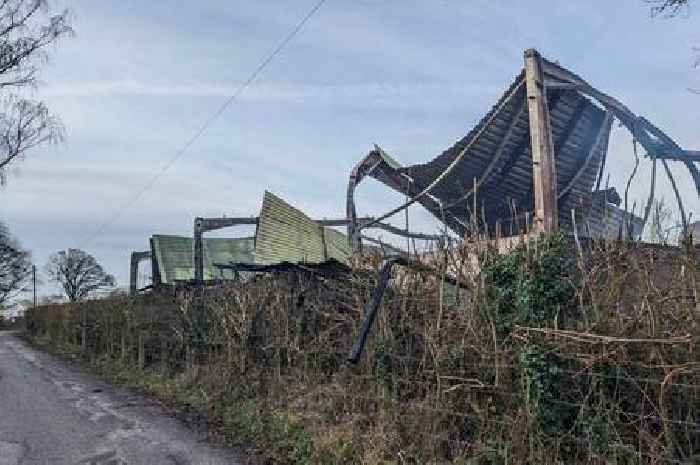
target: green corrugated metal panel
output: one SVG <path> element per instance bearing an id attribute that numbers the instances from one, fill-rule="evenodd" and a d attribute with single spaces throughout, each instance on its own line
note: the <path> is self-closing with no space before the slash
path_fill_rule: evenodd
<path id="1" fill-rule="evenodd" d="M 341 262 L 345 262 L 351 254 L 351 248 L 347 236 L 334 229 L 326 227 L 325 230 L 325 238 L 327 254 L 327 259 L 334 259 Z"/>
<path id="2" fill-rule="evenodd" d="M 153 252 L 155 255 L 162 284 L 168 284 L 176 281 L 176 270 L 188 266 L 192 267 L 192 239 L 178 236 L 160 235 L 152 235 Z"/>
<path id="3" fill-rule="evenodd" d="M 237 238 L 233 239 L 227 238 L 214 238 L 204 239 L 204 258 L 205 274 L 207 269 L 211 270 L 212 274 L 221 273 L 214 265 L 215 264 L 244 263 L 254 263 L 254 237 L 248 237 L 246 238 Z"/>
<path id="4" fill-rule="evenodd" d="M 187 237 L 164 235 L 153 235 L 152 240 L 162 284 L 171 284 L 177 281 L 194 279 L 193 256 L 193 238 Z M 214 263 L 227 263 L 234 262 L 253 263 L 254 238 L 210 238 L 204 240 L 204 279 L 225 279 L 233 277 L 222 273 L 219 269 L 213 266 Z"/>
<path id="5" fill-rule="evenodd" d="M 265 265 L 284 262 L 299 263 L 320 263 L 332 258 L 342 262 L 346 260 L 350 254 L 349 245 L 346 237 L 339 232 L 328 228 L 324 229 L 302 212 L 266 190 L 264 197 L 256 234 L 255 257 L 256 263 Z"/>
<path id="6" fill-rule="evenodd" d="M 256 263 L 263 264 L 270 264 L 284 262 L 297 262 L 316 263 L 324 261 L 323 243 L 320 226 L 300 211 L 276 196 L 266 191 L 264 195 L 256 236 L 255 257 Z"/>

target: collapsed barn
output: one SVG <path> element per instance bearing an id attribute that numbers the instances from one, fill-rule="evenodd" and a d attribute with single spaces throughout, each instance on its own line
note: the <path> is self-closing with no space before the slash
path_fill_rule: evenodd
<path id="1" fill-rule="evenodd" d="M 360 247 L 362 230 L 374 223 L 357 221 L 355 190 L 365 177 L 369 176 L 409 198 L 406 202 L 372 221 L 383 221 L 417 202 L 460 237 L 467 237 L 476 232 L 512 236 L 526 232 L 550 232 L 558 228 L 587 237 L 603 237 L 622 234 L 634 238 L 639 237 L 649 217 L 655 194 L 657 162 L 662 165 L 673 186 L 684 230 L 688 230 L 688 220 L 667 161 L 679 161 L 687 167 L 700 196 L 700 175 L 696 165 L 700 160 L 700 152 L 684 150 L 662 131 L 612 97 L 596 89 L 576 74 L 544 58 L 535 50 L 525 50 L 523 69 L 490 112 L 461 140 L 427 163 L 408 166 L 401 165 L 377 146 L 355 166 L 350 176 L 347 194 L 348 233 L 355 250 Z M 616 189 L 601 185 L 612 125 L 617 119 L 633 136 L 635 148 L 639 142 L 653 162 L 649 197 L 641 217 L 631 212 Z"/>
<path id="2" fill-rule="evenodd" d="M 384 221 L 417 202 L 461 239 L 470 240 L 492 237 L 519 238 L 559 229 L 581 237 L 639 239 L 649 218 L 654 200 L 658 165 L 662 166 L 673 188 L 681 218 L 684 235 L 692 233 L 679 191 L 668 165 L 669 160 L 684 163 L 700 196 L 700 152 L 682 149 L 665 133 L 612 97 L 598 90 L 577 75 L 531 49 L 525 51 L 523 68 L 496 104 L 464 138 L 427 163 L 403 166 L 377 146 L 352 169 L 348 182 L 345 218 L 313 220 L 278 197 L 266 191 L 259 216 L 239 218 L 195 218 L 192 238 L 156 235 L 152 237 L 150 250 L 131 254 L 131 292 L 136 292 L 139 261 L 151 259 L 154 286 L 170 285 L 180 282 L 203 283 L 236 277 L 238 271 L 262 269 L 284 264 L 321 264 L 332 260 L 344 265 L 352 252 L 360 250 L 363 241 L 377 241 L 362 233 L 371 228 L 379 228 L 399 236 L 430 241 L 440 241 L 443 237 L 415 232 L 389 225 Z M 602 183 L 611 131 L 616 120 L 632 133 L 635 156 L 639 143 L 653 163 L 648 199 L 643 209 L 629 208 L 627 196 Z M 406 196 L 405 203 L 378 217 L 358 217 L 354 192 L 367 175 Z M 256 226 L 254 237 L 232 239 L 204 239 L 207 231 L 243 225 Z M 380 242 L 380 250 L 396 255 L 407 253 Z M 347 227 L 347 237 L 331 227 Z"/>
<path id="3" fill-rule="evenodd" d="M 335 230 L 330 226 L 345 226 L 345 220 L 311 219 L 298 209 L 266 190 L 259 216 L 246 218 L 195 218 L 193 237 L 155 235 L 150 238 L 150 250 L 132 253 L 130 276 L 130 292 L 136 293 L 139 261 L 151 259 L 153 286 L 160 287 L 188 283 L 216 282 L 235 278 L 239 271 L 249 270 L 253 265 L 264 266 L 299 263 L 318 264 L 330 261 L 345 262 L 350 254 L 349 243 L 344 234 Z M 204 232 L 245 225 L 255 225 L 255 236 L 236 238 L 204 238 Z"/>
<path id="4" fill-rule="evenodd" d="M 151 261 L 152 286 L 159 287 L 177 285 L 181 283 L 213 283 L 236 278 L 240 272 L 269 271 L 275 268 L 289 270 L 291 265 L 300 264 L 336 267 L 345 266 L 352 252 L 347 236 L 332 227 L 347 227 L 347 218 L 331 219 L 313 219 L 279 197 L 265 191 L 259 215 L 254 217 L 214 218 L 195 218 L 192 237 L 155 234 L 151 237 L 149 250 L 132 252 L 130 267 L 130 294 L 138 292 L 139 264 L 144 261 Z M 250 237 L 228 238 L 204 238 L 205 232 L 242 226 L 255 226 L 255 234 Z M 409 232 L 382 222 L 376 222 L 370 227 L 384 230 L 394 234 L 425 240 L 439 240 L 438 236 Z M 383 248 L 395 254 L 403 252 L 384 243 Z M 359 218 L 362 223 L 371 222 L 374 218 Z M 150 285 L 140 290 L 149 289 Z"/>

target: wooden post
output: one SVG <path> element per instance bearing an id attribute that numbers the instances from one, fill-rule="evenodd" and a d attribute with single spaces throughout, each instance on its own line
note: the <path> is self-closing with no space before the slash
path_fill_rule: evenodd
<path id="1" fill-rule="evenodd" d="M 224 217 L 206 218 L 196 217 L 194 223 L 194 248 L 193 252 L 194 278 L 197 284 L 202 284 L 204 281 L 204 249 L 203 236 L 204 232 L 240 225 L 257 225 L 258 221 L 258 217 L 236 217 L 230 218 Z M 345 224 L 344 219 L 342 224 Z"/>
<path id="2" fill-rule="evenodd" d="M 556 162 L 552 138 L 550 120 L 545 87 L 541 55 L 534 49 L 529 49 L 524 52 L 527 100 L 529 116 L 531 150 L 533 174 L 533 193 L 535 209 L 534 214 L 534 231 L 539 232 L 552 232 L 557 228 L 558 218 Z"/>
<path id="3" fill-rule="evenodd" d="M 145 365 L 145 352 L 144 333 L 140 328 L 138 331 L 138 348 L 137 361 L 139 369 L 143 369 Z"/>
<path id="4" fill-rule="evenodd" d="M 194 237 L 194 278 L 197 284 L 202 284 L 204 280 L 204 261 L 203 238 L 204 222 L 202 218 L 195 218 Z"/>
<path id="5" fill-rule="evenodd" d="M 129 295 L 135 295 L 137 290 L 138 276 L 138 266 L 139 262 L 137 257 L 133 251 L 132 253 L 130 263 L 130 280 Z"/>

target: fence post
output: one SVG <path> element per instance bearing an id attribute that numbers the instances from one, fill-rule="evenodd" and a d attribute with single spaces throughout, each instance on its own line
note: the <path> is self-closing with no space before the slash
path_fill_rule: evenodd
<path id="1" fill-rule="evenodd" d="M 138 335 L 138 365 L 139 369 L 143 369 L 145 365 L 145 352 L 143 332 L 142 330 L 139 330 Z"/>

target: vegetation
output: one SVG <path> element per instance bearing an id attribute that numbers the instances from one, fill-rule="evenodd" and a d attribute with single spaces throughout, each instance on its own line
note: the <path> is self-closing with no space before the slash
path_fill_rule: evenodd
<path id="1" fill-rule="evenodd" d="M 121 297 L 42 307 L 27 313 L 28 334 L 35 342 L 78 358 L 119 381 L 140 388 L 209 422 L 214 436 L 227 443 L 245 445 L 265 463 L 322 464 L 453 463 L 477 465 L 589 463 L 610 464 L 695 463 L 700 457 L 700 368 L 697 359 L 700 325 L 698 309 L 698 258 L 695 250 L 621 243 L 592 243 L 579 251 L 557 235 L 504 255 L 467 247 L 446 251 L 433 265 L 456 274 L 462 287 L 457 293 L 436 275 L 398 269 L 386 295 L 359 365 L 349 365 L 345 360 L 360 325 L 363 306 L 376 282 L 370 270 L 378 264 L 376 257 L 358 257 L 356 272 L 339 281 L 311 272 L 268 274 L 210 289 L 180 289 L 169 294 Z"/>

